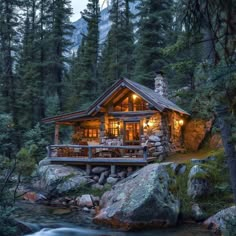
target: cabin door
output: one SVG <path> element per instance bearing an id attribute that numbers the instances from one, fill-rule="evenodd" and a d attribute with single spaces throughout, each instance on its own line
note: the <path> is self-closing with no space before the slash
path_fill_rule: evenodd
<path id="1" fill-rule="evenodd" d="M 139 145 L 140 143 L 140 123 L 138 122 L 124 122 L 124 144 L 127 145 Z"/>

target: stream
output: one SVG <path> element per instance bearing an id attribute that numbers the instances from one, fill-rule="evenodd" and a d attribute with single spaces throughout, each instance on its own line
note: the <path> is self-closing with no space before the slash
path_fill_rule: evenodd
<path id="1" fill-rule="evenodd" d="M 201 225 L 195 224 L 187 224 L 181 225 L 177 227 L 165 229 L 161 229 L 147 230 L 132 232 L 126 232 L 112 229 L 97 225 L 92 222 L 93 215 L 89 213 L 81 211 L 73 210 L 66 208 L 59 208 L 37 204 L 33 204 L 25 202 L 18 202 L 16 209 L 14 214 L 16 219 L 23 223 L 33 230 L 34 233 L 26 235 L 29 236 L 96 236 L 162 236 L 209 236 L 214 234 L 205 229 Z"/>

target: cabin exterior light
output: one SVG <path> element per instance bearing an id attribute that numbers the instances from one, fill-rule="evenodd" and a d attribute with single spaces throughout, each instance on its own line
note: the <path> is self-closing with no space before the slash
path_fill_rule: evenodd
<path id="1" fill-rule="evenodd" d="M 180 126 L 183 126 L 184 124 L 184 120 L 180 119 L 178 122 Z"/>

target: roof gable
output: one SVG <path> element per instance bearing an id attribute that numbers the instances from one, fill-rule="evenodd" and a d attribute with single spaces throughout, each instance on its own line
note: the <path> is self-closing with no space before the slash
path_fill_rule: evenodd
<path id="1" fill-rule="evenodd" d="M 128 79 L 123 79 L 119 80 L 112 86 L 101 96 L 92 104 L 88 110 L 89 114 L 91 114 L 96 108 L 101 106 L 105 100 L 109 98 L 113 94 L 122 87 L 125 87 L 129 89 L 141 97 L 155 107 L 158 111 L 162 112 L 164 109 L 168 109 L 176 111 L 180 113 L 186 114 L 189 115 L 189 114 L 178 106 L 168 99 L 158 94 L 153 90 L 136 82 L 132 81 Z"/>
<path id="2" fill-rule="evenodd" d="M 183 114 L 189 115 L 189 113 L 185 111 L 165 97 L 161 96 L 151 89 L 138 83 L 125 78 L 122 78 L 114 83 L 111 87 L 106 90 L 102 95 L 91 104 L 87 110 L 80 111 L 69 113 L 62 115 L 56 116 L 49 118 L 43 119 L 43 123 L 44 122 L 48 123 L 53 122 L 71 120 L 82 117 L 90 116 L 91 114 L 95 114 L 99 112 L 100 108 L 104 102 L 105 102 L 113 95 L 121 89 L 123 88 L 127 88 L 135 93 L 141 97 L 149 103 L 159 111 L 161 112 L 165 110 L 166 109 L 173 110 Z"/>

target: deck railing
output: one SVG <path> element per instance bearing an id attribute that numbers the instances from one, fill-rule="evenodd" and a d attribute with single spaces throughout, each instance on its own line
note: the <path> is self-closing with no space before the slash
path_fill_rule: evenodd
<path id="1" fill-rule="evenodd" d="M 48 151 L 48 156 L 49 158 L 70 157 L 81 157 L 90 159 L 95 158 L 103 157 L 108 158 L 124 158 L 129 157 L 138 158 L 142 158 L 145 160 L 147 160 L 148 155 L 146 146 L 119 146 L 97 145 L 91 146 L 89 145 L 51 145 L 47 147 Z"/>

